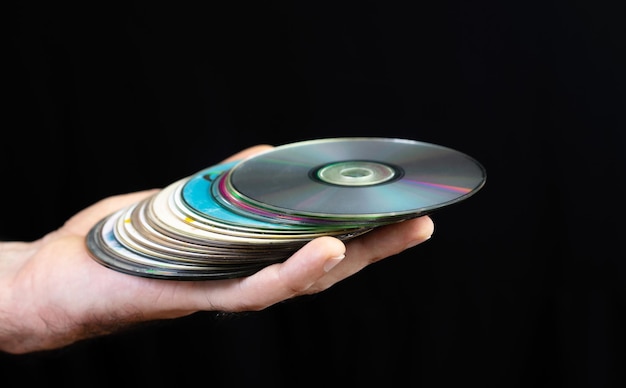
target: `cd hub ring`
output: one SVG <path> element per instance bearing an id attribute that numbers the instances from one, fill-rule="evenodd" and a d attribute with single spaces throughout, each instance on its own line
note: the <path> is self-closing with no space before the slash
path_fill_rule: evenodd
<path id="1" fill-rule="evenodd" d="M 367 161 L 343 161 L 333 163 L 323 166 L 315 171 L 314 176 L 321 181 L 332 185 L 349 186 L 364 186 L 377 185 L 393 179 L 397 177 L 397 171 L 392 167 L 383 163 Z"/>

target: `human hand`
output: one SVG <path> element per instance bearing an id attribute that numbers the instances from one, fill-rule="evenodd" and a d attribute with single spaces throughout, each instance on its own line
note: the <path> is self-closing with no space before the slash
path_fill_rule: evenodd
<path id="1" fill-rule="evenodd" d="M 0 242 L 0 350 L 17 354 L 59 348 L 87 338 L 114 333 L 137 323 L 155 320 L 178 318 L 200 311 L 240 312 L 261 310 L 277 303 L 303 295 L 319 293 L 368 266 L 427 240 L 435 230 L 431 217 L 425 216 L 380 227 L 346 242 L 329 236 L 319 237 L 308 243 L 284 262 L 268 266 L 248 277 L 221 280 L 185 281 L 154 279 L 128 275 L 105 267 L 90 257 L 85 242 L 85 236 L 98 221 L 117 210 L 137 202 L 155 193 L 156 189 L 108 197 L 76 214 L 60 228 L 33 242 Z M 242 159 L 272 147 L 265 145 L 259 145 L 244 150 L 228 158 L 224 162 Z"/>

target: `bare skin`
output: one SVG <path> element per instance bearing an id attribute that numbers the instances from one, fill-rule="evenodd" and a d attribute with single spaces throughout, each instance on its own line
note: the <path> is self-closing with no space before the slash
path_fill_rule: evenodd
<path id="1" fill-rule="evenodd" d="M 236 279 L 200 281 L 181 281 L 152 279 L 124 274 L 105 267 L 93 260 L 86 249 L 85 236 L 94 224 L 107 215 L 155 193 L 156 189 L 108 197 L 74 215 L 60 228 L 33 242 L 0 242 L 0 350 L 8 353 L 19 354 L 59 348 L 87 338 L 115 333 L 134 324 L 157 320 L 178 318 L 200 311 L 233 312 L 257 311 L 298 296 L 319 293 L 370 265 L 426 241 L 434 233 L 434 225 L 430 217 L 425 216 L 378 228 L 345 243 L 333 237 L 324 236 L 311 241 L 283 263 L 271 265 L 250 276 Z M 238 160 L 271 148 L 264 144 L 243 150 L 224 161 Z"/>

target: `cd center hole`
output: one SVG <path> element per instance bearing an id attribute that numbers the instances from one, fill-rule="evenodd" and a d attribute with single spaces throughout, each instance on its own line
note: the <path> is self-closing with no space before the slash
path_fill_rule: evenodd
<path id="1" fill-rule="evenodd" d="M 360 168 L 346 168 L 341 171 L 341 175 L 350 178 L 360 178 L 367 177 L 372 175 L 372 171 L 368 169 Z"/>
<path id="2" fill-rule="evenodd" d="M 322 181 L 333 185 L 346 186 L 370 186 L 379 184 L 391 180 L 396 176 L 395 171 L 392 167 L 380 163 L 365 161 L 347 161 L 329 164 L 314 171 L 315 176 Z"/>

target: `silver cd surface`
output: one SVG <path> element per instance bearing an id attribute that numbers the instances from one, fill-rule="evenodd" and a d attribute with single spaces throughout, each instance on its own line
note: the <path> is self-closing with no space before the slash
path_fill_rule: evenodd
<path id="1" fill-rule="evenodd" d="M 280 146 L 237 163 L 225 176 L 223 195 L 237 201 L 248 214 L 256 213 L 266 217 L 273 214 L 290 217 L 297 221 L 301 217 L 334 220 L 385 220 L 421 215 L 463 200 L 474 194 L 486 183 L 486 172 L 483 166 L 473 158 L 459 151 L 440 145 L 404 139 L 357 137 L 310 140 Z"/>

